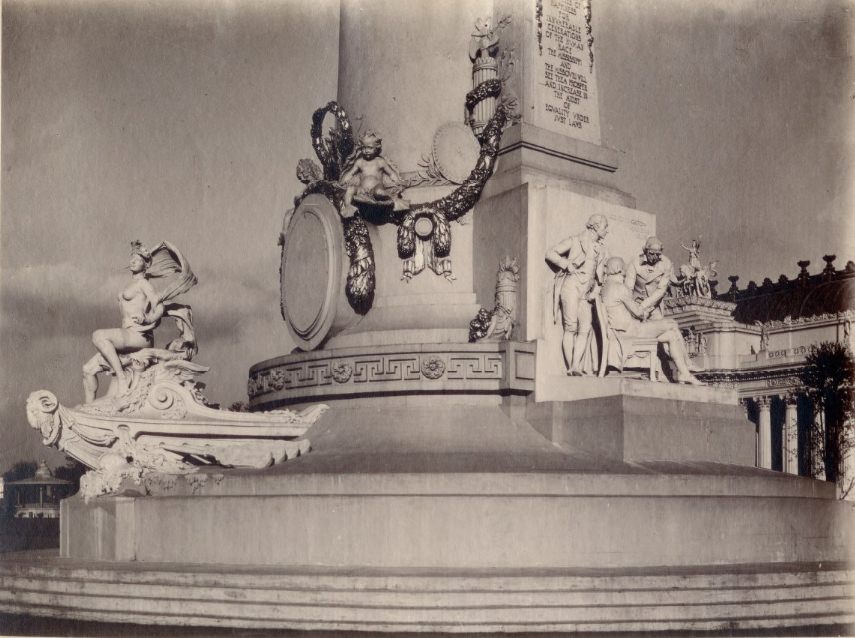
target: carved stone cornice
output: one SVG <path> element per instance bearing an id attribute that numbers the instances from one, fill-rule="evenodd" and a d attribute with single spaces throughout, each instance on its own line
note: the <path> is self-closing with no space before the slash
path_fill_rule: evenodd
<path id="1" fill-rule="evenodd" d="M 759 368 L 735 370 L 718 370 L 702 371 L 697 373 L 698 377 L 710 382 L 725 381 L 741 382 L 760 381 L 772 379 L 795 377 L 799 377 L 801 370 L 805 367 L 802 365 L 788 365 L 782 367 L 773 369 L 763 368 Z"/>
<path id="2" fill-rule="evenodd" d="M 732 302 L 720 299 L 710 299 L 694 295 L 689 295 L 678 297 L 669 297 L 664 300 L 665 307 L 670 309 L 679 310 L 688 309 L 693 306 L 713 309 L 731 312 L 736 308 L 736 304 Z"/>
<path id="3" fill-rule="evenodd" d="M 818 323 L 849 321 L 855 320 L 855 310 L 846 310 L 848 311 L 833 313 L 824 313 L 807 317 L 800 317 L 796 319 L 785 318 L 784 320 L 777 320 L 769 321 L 764 324 L 767 329 L 772 330 L 785 330 Z"/>
<path id="4" fill-rule="evenodd" d="M 762 388 L 768 388 L 771 393 L 776 394 L 783 392 L 798 392 L 802 385 L 800 375 L 803 366 L 790 366 L 773 369 L 756 368 L 748 370 L 722 370 L 704 371 L 696 373 L 697 377 L 706 383 L 715 387 L 728 388 L 733 388 L 746 392 L 757 392 L 758 385 Z"/>

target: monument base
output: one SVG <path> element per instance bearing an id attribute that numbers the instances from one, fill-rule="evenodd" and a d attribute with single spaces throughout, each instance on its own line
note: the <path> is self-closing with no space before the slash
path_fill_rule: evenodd
<path id="1" fill-rule="evenodd" d="M 373 349 L 352 348 L 294 354 L 261 363 L 251 371 L 256 409 L 324 402 L 331 407 L 306 433 L 313 451 L 266 470 L 208 468 L 191 475 L 154 477 L 138 486 L 129 480 L 117 496 L 66 499 L 61 506 L 61 557 L 42 564 L 26 560 L 0 562 L 0 612 L 115 622 L 320 630 L 492 632 L 745 629 L 852 622 L 850 550 L 855 544 L 854 512 L 836 499 L 834 484 L 753 468 L 754 432 L 730 393 L 625 379 L 548 377 L 538 386 L 535 344 L 503 342 L 468 344 L 410 344 Z"/>
<path id="2" fill-rule="evenodd" d="M 852 622 L 850 548 L 855 546 L 855 512 L 835 498 L 834 484 L 753 468 L 754 432 L 731 393 L 634 380 L 538 376 L 537 344 L 502 343 L 397 345 L 380 348 L 345 348 L 288 355 L 257 364 L 251 372 L 250 391 L 255 409 L 326 403 L 331 407 L 306 433 L 313 451 L 266 470 L 208 468 L 194 474 L 124 484 L 121 495 L 62 501 L 60 558 L 41 563 L 24 560 L 0 562 L 0 612 L 119 622 L 235 627 L 437 632 L 636 631 L 780 627 Z"/>
<path id="3" fill-rule="evenodd" d="M 417 374 L 411 385 L 402 381 L 384 394 L 356 382 L 342 395 L 338 387 L 315 386 L 301 390 L 332 406 L 307 434 L 314 447 L 310 453 L 266 470 L 218 470 L 146 485 L 146 497 L 132 484 L 123 496 L 93 500 L 71 499 L 62 502 L 62 556 L 77 559 L 273 566 L 327 565 L 343 569 L 470 569 L 616 568 L 845 560 L 853 536 L 852 510 L 836 502 L 834 485 L 752 467 L 753 429 L 734 405 L 638 396 L 646 389 L 654 394 L 662 384 L 637 382 L 614 396 L 576 401 L 536 401 L 496 371 L 495 387 L 471 384 L 468 391 L 452 379 L 441 394 L 426 393 L 425 384 L 442 382 Z M 524 344 L 478 344 L 494 351 L 494 370 L 511 370 L 506 359 L 525 355 Z M 424 358 L 416 370 L 435 370 L 424 362 L 445 361 L 445 373 L 459 368 L 432 348 L 409 355 Z M 320 352 L 293 355 L 295 365 L 312 367 L 306 357 L 328 357 Z M 586 379 L 582 383 L 616 389 L 608 380 Z M 704 389 L 686 388 L 687 395 L 702 394 Z M 680 447 L 690 448 L 680 460 Z"/>
<path id="4" fill-rule="evenodd" d="M 845 559 L 852 543 L 852 509 L 834 500 L 834 485 L 759 470 L 710 464 L 612 463 L 608 473 L 588 457 L 541 454 L 531 449 L 522 451 L 522 458 L 534 471 L 466 472 L 456 468 L 472 464 L 468 454 L 451 452 L 443 470 L 427 474 L 421 466 L 436 464 L 426 454 L 408 453 L 384 471 L 378 459 L 363 458 L 362 473 L 331 473 L 334 465 L 353 466 L 357 455 L 336 455 L 321 459 L 321 472 L 286 475 L 241 473 L 209 477 L 208 483 L 168 487 L 161 494 L 142 497 L 108 497 L 86 504 L 79 498 L 62 503 L 61 556 L 74 559 L 271 567 L 326 566 L 347 570 L 382 569 L 546 569 L 684 567 L 715 564 L 835 561 Z M 489 463 L 503 464 L 499 453 Z"/>

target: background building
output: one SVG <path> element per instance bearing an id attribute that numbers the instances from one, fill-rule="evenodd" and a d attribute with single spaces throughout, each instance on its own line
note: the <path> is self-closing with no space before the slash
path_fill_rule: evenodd
<path id="1" fill-rule="evenodd" d="M 30 478 L 12 481 L 7 484 L 8 497 L 14 505 L 14 518 L 59 518 L 59 506 L 62 499 L 70 495 L 74 488 L 73 482 L 55 478 L 45 462 L 41 461 L 34 475 Z"/>
<path id="2" fill-rule="evenodd" d="M 825 267 L 819 273 L 809 274 L 810 261 L 798 261 L 799 271 L 792 279 L 782 273 L 774 283 L 768 276 L 760 285 L 751 280 L 742 290 L 737 286 L 738 276 L 730 276 L 731 288 L 711 299 L 674 296 L 666 300 L 667 312 L 681 325 L 690 353 L 706 371 L 698 375 L 714 386 L 736 388 L 749 417 L 757 426 L 757 466 L 804 475 L 810 474 L 813 468 L 821 468 L 810 443 L 809 431 L 815 425 L 821 427 L 822 417 L 805 395 L 800 376 L 806 365 L 806 358 L 812 347 L 824 342 L 842 343 L 853 349 L 852 323 L 855 318 L 855 263 L 848 261 L 843 269 L 834 268 L 835 255 L 825 255 Z"/>

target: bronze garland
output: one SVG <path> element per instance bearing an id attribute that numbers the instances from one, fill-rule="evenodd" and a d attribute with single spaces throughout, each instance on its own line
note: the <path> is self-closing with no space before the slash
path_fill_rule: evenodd
<path id="1" fill-rule="evenodd" d="M 323 167 L 324 175 L 324 180 L 335 182 L 339 179 L 346 166 L 348 160 L 352 155 L 355 148 L 352 127 L 346 112 L 336 101 L 330 101 L 326 106 L 318 109 L 314 113 L 312 119 L 311 133 L 312 145 Z M 333 128 L 327 138 L 323 138 L 323 122 L 327 113 L 332 114 L 336 119 L 338 128 Z"/>
<path id="2" fill-rule="evenodd" d="M 415 223 L 420 217 L 429 217 L 433 227 L 432 244 L 435 256 L 442 258 L 449 256 L 451 249 L 451 232 L 449 222 L 460 218 L 476 204 L 487 181 L 492 174 L 499 148 L 503 129 L 511 117 L 512 104 L 500 101 L 493 116 L 478 137 L 481 147 L 479 158 L 468 178 L 448 196 L 434 201 L 416 205 L 403 215 L 390 210 L 369 210 L 371 222 L 376 224 L 391 223 L 398 226 L 397 243 L 399 258 L 406 259 L 413 255 L 416 247 Z M 323 194 L 341 212 L 344 188 L 337 182 L 355 157 L 355 147 L 351 123 L 345 110 L 335 100 L 313 112 L 311 134 L 312 144 L 323 169 L 323 179 L 308 181 L 305 189 L 295 200 L 296 206 L 309 194 Z M 345 291 L 349 303 L 355 312 L 365 315 L 372 307 L 376 283 L 374 255 L 366 222 L 361 211 L 349 218 L 342 218 L 345 249 L 350 262 Z M 480 84 L 466 95 L 466 107 L 469 114 L 480 101 L 490 97 L 498 97 L 502 90 L 502 80 L 492 79 Z M 338 121 L 327 137 L 323 137 L 323 121 L 328 112 Z"/>

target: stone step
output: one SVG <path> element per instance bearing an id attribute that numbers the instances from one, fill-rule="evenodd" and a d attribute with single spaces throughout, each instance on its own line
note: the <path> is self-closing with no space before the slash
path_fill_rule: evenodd
<path id="1" fill-rule="evenodd" d="M 320 565 L 275 568 L 131 562 L 112 563 L 59 558 L 54 550 L 0 554 L 0 577 L 13 577 L 97 581 L 116 583 L 215 587 L 297 589 L 335 588 L 343 585 L 350 589 L 393 589 L 397 591 L 451 591 L 469 591 L 476 588 L 503 591 L 510 589 L 543 592 L 562 590 L 689 589 L 734 588 L 745 586 L 746 578 L 753 578 L 767 587 L 791 587 L 844 584 L 855 581 L 855 567 L 845 562 L 744 564 L 679 567 L 674 566 L 613 569 L 422 569 L 360 568 L 358 572 Z"/>
<path id="2" fill-rule="evenodd" d="M 554 607 L 672 605 L 763 603 L 797 600 L 848 598 L 851 582 L 834 585 L 813 585 L 798 587 L 774 587 L 694 588 L 603 590 L 594 589 L 570 591 L 494 591 L 484 588 L 465 591 L 401 591 L 394 589 L 358 589 L 346 591 L 312 588 L 299 589 L 239 588 L 231 586 L 217 587 L 190 587 L 183 585 L 141 584 L 121 586 L 139 599 L 196 600 L 206 602 L 230 602 L 238 600 L 246 604 L 267 604 L 307 605 L 322 604 L 353 606 L 383 606 L 391 608 L 474 608 L 486 606 L 516 607 L 521 606 Z M 118 585 L 105 581 L 68 580 L 48 582 L 33 578 L 2 578 L 0 582 L 0 600 L 10 600 L 8 593 L 36 592 L 43 594 L 107 597 L 115 595 Z"/>
<path id="3" fill-rule="evenodd" d="M 707 570 L 664 569 L 643 571 L 592 570 L 588 573 L 493 573 L 489 571 L 452 573 L 376 573 L 358 576 L 315 567 L 290 572 L 257 570 L 238 573 L 217 572 L 184 565 L 168 570 L 136 565 L 97 566 L 67 565 L 57 559 L 38 566 L 6 559 L 0 562 L 0 612 L 112 622 L 258 628 L 327 629 L 390 631 L 630 631 L 742 629 L 853 623 L 854 619 L 855 571 L 847 566 L 786 565 L 773 572 L 768 566 L 711 567 Z"/>

